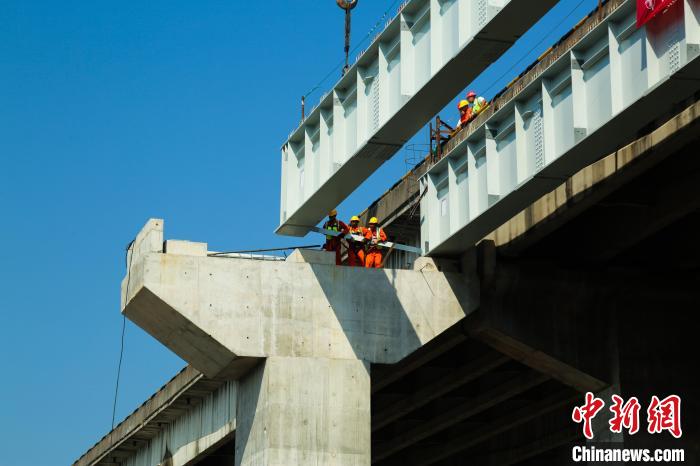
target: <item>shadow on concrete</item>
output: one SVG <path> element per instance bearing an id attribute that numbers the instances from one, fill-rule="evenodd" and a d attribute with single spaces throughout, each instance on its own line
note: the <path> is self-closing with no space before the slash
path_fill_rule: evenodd
<path id="1" fill-rule="evenodd" d="M 386 269 L 369 269 L 354 267 L 309 264 L 348 341 L 357 358 L 372 363 L 393 364 L 404 358 L 464 317 L 478 305 L 478 297 L 474 297 L 474 290 L 457 274 L 438 274 L 441 280 L 436 281 L 437 274 L 429 278 L 422 272 L 410 270 Z M 440 315 L 448 288 L 456 296 L 464 311 L 464 316 L 457 316 L 453 322 L 446 323 L 450 318 L 445 306 L 445 315 Z"/>
<path id="2" fill-rule="evenodd" d="M 525 359 L 530 366 L 548 373 L 561 381 L 582 391 L 598 391 L 614 380 L 614 367 L 610 365 L 609 355 L 614 351 L 614 339 L 611 331 L 614 327 L 614 316 L 605 305 L 612 291 L 609 284 L 591 272 L 560 268 L 553 271 L 551 265 L 534 264 L 502 265 L 482 295 L 482 320 L 488 330 L 486 334 L 496 339 L 490 343 L 503 352 L 515 356 L 508 351 L 522 352 L 516 359 Z"/>
<path id="3" fill-rule="evenodd" d="M 259 364 L 238 381 L 238 392 L 236 402 L 236 419 L 235 442 L 235 465 L 241 464 L 246 448 L 257 448 L 252 442 L 249 446 L 251 439 L 251 434 L 255 420 L 262 388 L 265 365 L 265 361 L 261 360 Z M 263 422 L 264 416 L 261 416 L 257 422 Z"/>
<path id="4" fill-rule="evenodd" d="M 309 264 L 357 359 L 375 363 L 391 363 L 400 360 L 401 356 L 411 352 L 422 345 L 413 323 L 406 313 L 397 291 L 398 271 L 355 267 Z M 335 344 L 331 339 L 328 344 Z"/>

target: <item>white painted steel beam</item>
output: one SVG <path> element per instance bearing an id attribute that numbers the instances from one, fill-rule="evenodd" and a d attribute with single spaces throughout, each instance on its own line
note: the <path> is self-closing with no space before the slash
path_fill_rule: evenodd
<path id="1" fill-rule="evenodd" d="M 554 4 L 553 0 L 410 0 L 331 91 L 322 97 L 319 104 L 290 136 L 282 148 L 282 169 L 280 225 L 276 233 L 302 237 L 332 209 L 343 200 L 451 100 L 505 51 Z"/>
<path id="2" fill-rule="evenodd" d="M 429 170 L 420 182 L 429 190 L 421 201 L 421 239 L 424 250 L 434 256 L 448 256 L 465 251 L 521 210 L 586 166 L 630 142 L 639 131 L 700 91 L 700 2 L 693 0 L 680 1 L 668 12 L 650 26 L 637 29 L 635 24 L 636 2 L 629 0 L 611 0 L 605 7 L 606 18 L 592 18 L 582 27 L 591 29 L 567 50 L 554 50 L 559 57 L 542 70 L 534 79 L 526 76 L 521 90 L 499 108 L 482 116 L 475 127 L 457 136 L 448 147 L 448 155 Z"/>

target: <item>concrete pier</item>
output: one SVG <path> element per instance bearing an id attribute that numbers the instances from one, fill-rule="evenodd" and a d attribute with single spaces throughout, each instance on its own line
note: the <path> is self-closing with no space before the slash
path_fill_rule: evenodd
<path id="1" fill-rule="evenodd" d="M 292 465 L 320 465 L 369 466 L 371 461 L 370 377 L 368 364 L 358 360 L 298 357 L 269 357 L 241 380 L 235 464 L 243 466 Z"/>
<path id="2" fill-rule="evenodd" d="M 424 266 L 421 270 L 367 270 L 362 268 L 338 267 L 330 263 L 333 254 L 322 251 L 295 252 L 286 262 L 274 262 L 164 253 L 159 250 L 163 233 L 163 220 L 148 221 L 132 247 L 130 271 L 122 286 L 125 315 L 207 376 L 235 375 L 246 358 L 285 357 L 314 357 L 336 359 L 356 359 L 373 363 L 393 363 L 402 359 L 478 308 L 478 283 L 474 264 L 471 273 L 441 272 Z"/>
<path id="3" fill-rule="evenodd" d="M 371 462 L 371 416 L 370 363 L 392 364 L 398 362 L 468 316 L 479 306 L 479 292 L 475 260 L 467 261 L 469 271 L 442 272 L 429 258 L 416 263 L 417 270 L 374 270 L 335 266 L 333 254 L 322 251 L 296 251 L 284 262 L 261 261 L 209 256 L 205 243 L 163 240 L 163 220 L 153 219 L 146 224 L 130 248 L 128 273 L 122 285 L 123 314 L 208 377 L 238 380 L 235 465 L 345 465 L 368 466 Z"/>

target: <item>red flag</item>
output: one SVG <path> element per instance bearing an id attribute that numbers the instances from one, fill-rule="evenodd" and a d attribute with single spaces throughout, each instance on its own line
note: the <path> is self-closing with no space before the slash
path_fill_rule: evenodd
<path id="1" fill-rule="evenodd" d="M 657 15 L 664 12 L 674 4 L 678 0 L 637 0 L 637 28 L 639 28 Z"/>

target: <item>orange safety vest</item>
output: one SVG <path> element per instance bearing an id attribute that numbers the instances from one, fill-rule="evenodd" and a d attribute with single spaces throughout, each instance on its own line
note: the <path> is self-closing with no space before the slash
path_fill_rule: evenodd
<path id="1" fill-rule="evenodd" d="M 370 236 L 365 235 L 365 238 L 370 240 L 370 243 L 367 249 L 371 251 L 375 249 L 378 250 L 382 248 L 382 247 L 379 243 L 383 241 L 381 238 L 383 232 L 381 228 L 377 227 L 374 232 L 369 228 L 367 228 L 367 232 Z"/>

